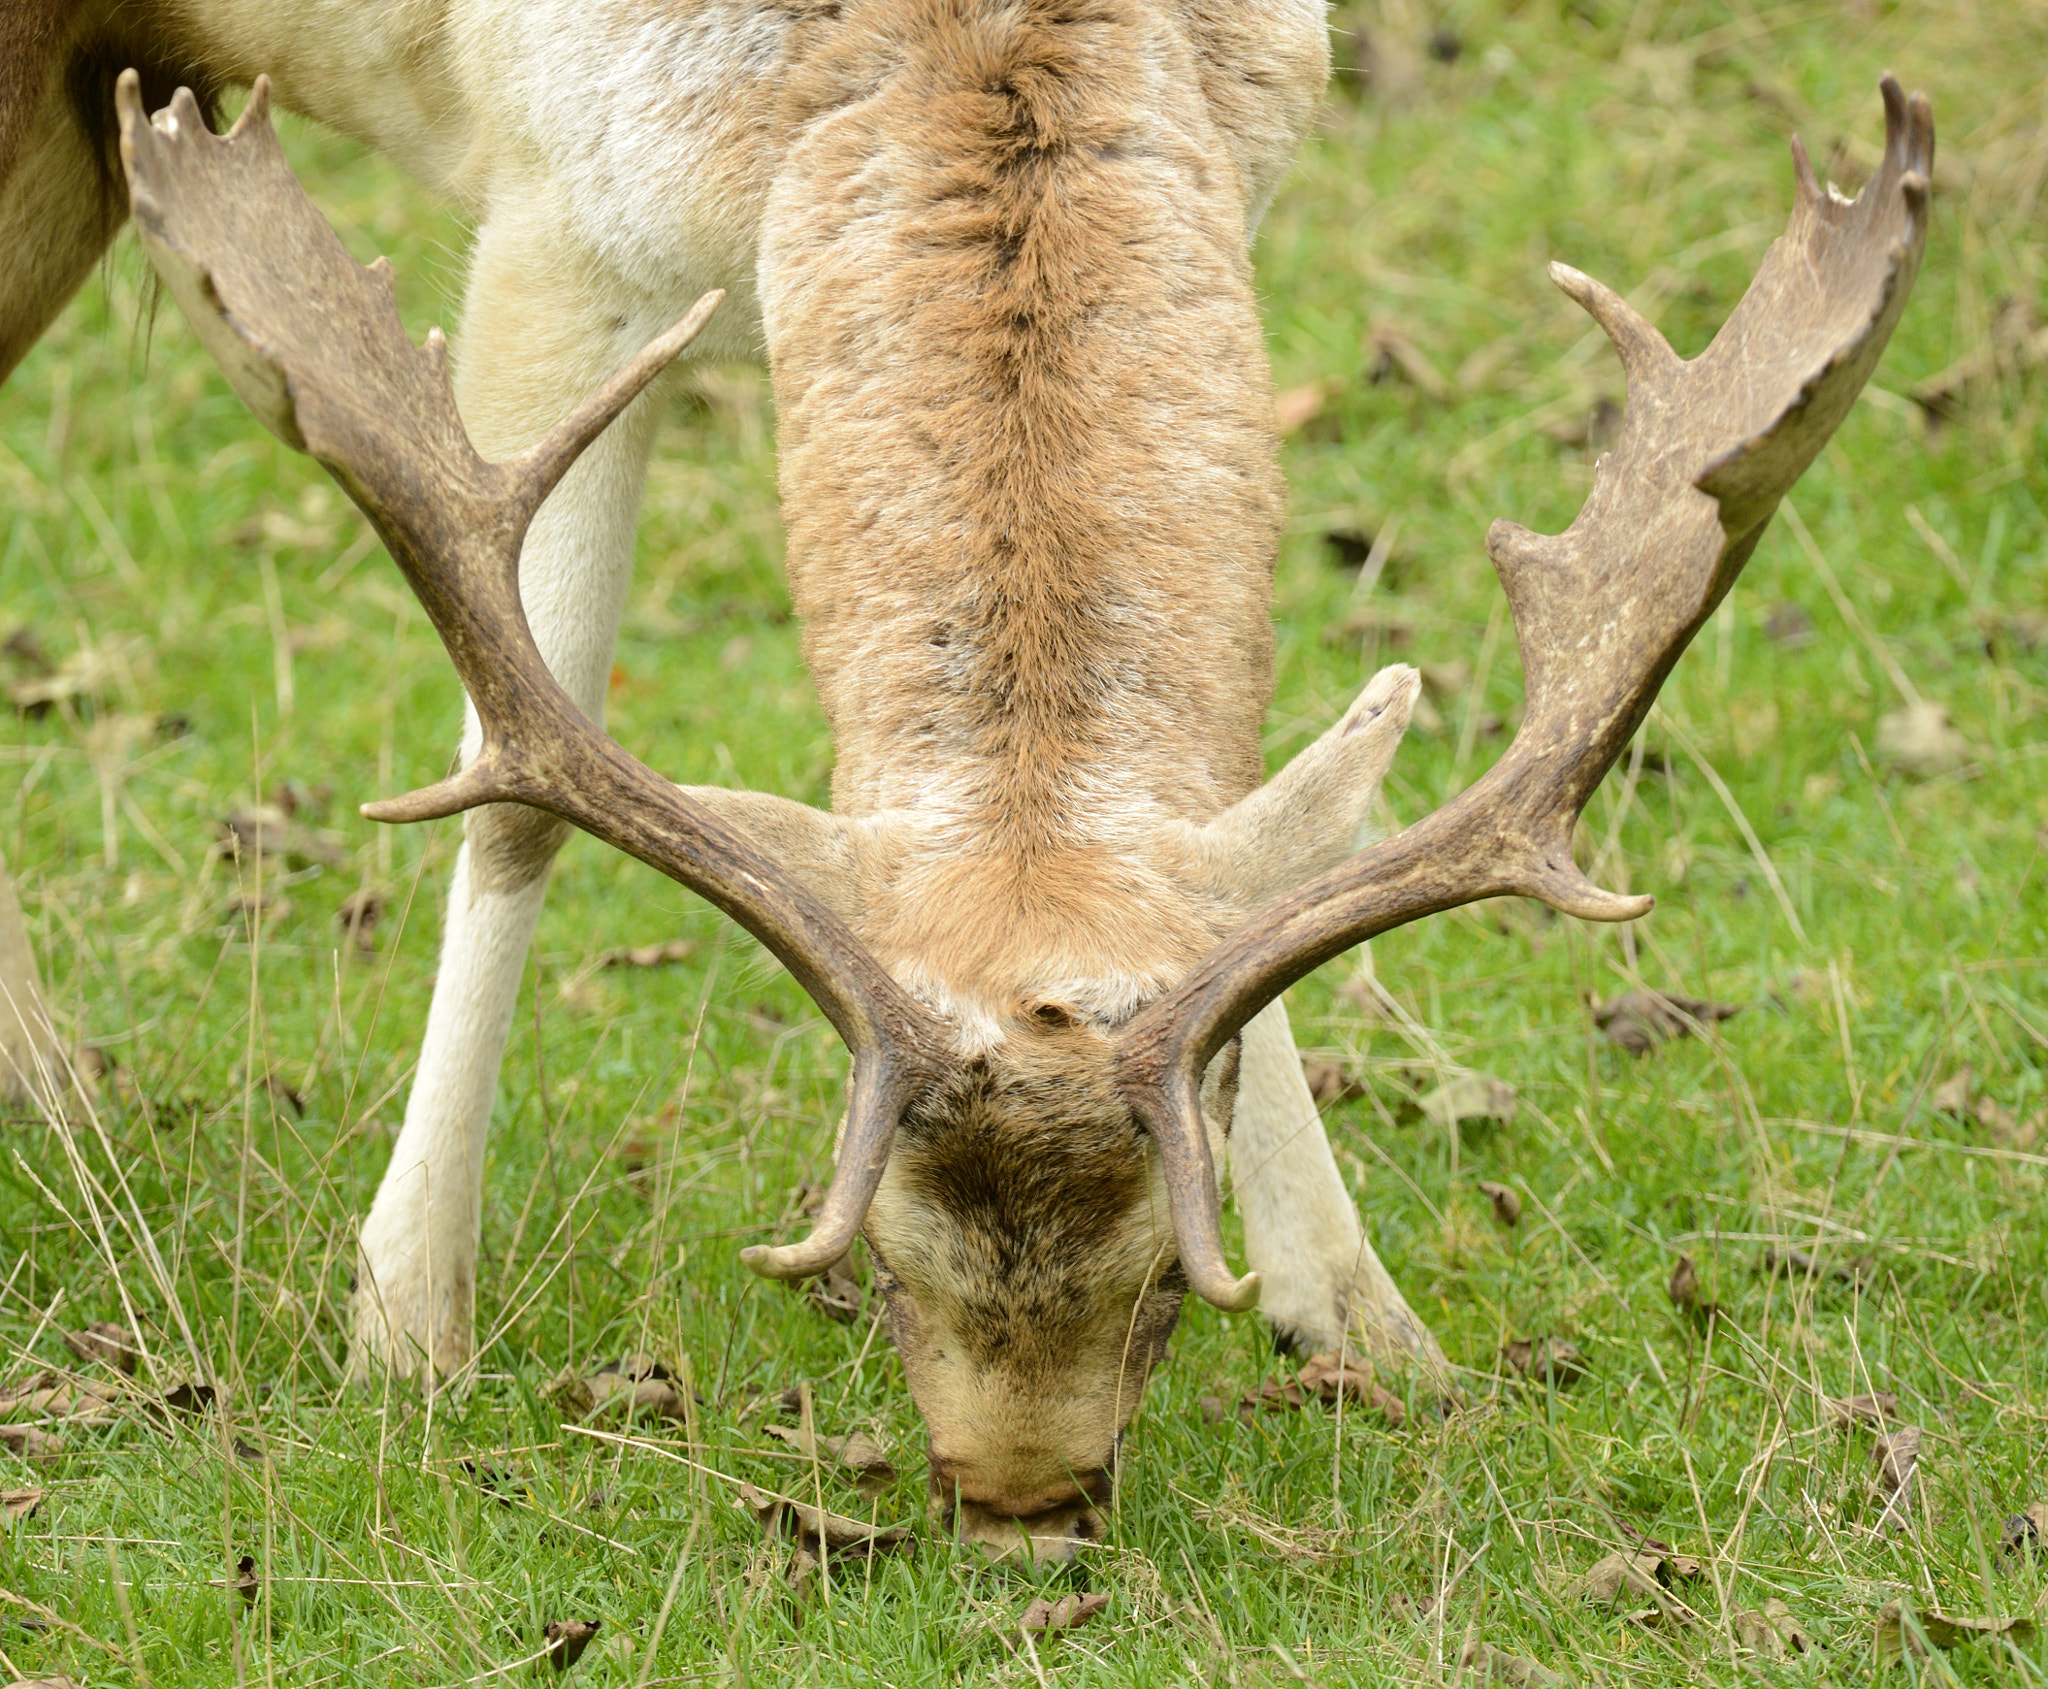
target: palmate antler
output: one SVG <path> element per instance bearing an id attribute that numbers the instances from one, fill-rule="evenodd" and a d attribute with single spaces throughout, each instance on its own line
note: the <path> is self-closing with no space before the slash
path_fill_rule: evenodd
<path id="1" fill-rule="evenodd" d="M 1590 919 L 1633 919 L 1652 904 L 1594 888 L 1574 866 L 1570 843 L 1579 813 L 1647 712 L 1665 676 L 1745 564 L 1773 510 L 1841 421 L 1880 355 L 1913 283 L 1923 246 L 1934 134 L 1926 100 L 1885 79 L 1886 162 L 1855 203 L 1821 191 L 1796 140 L 1799 199 L 1791 224 L 1713 345 L 1688 364 L 1618 295 L 1560 264 L 1552 275 L 1615 340 L 1629 380 L 1623 431 L 1577 521 L 1556 539 L 1497 522 L 1487 542 L 1516 618 L 1528 690 L 1524 723 L 1509 751 L 1480 782 L 1428 818 L 1260 912 L 1124 1032 L 1118 1059 L 1127 1097 L 1161 1153 L 1183 1269 L 1196 1292 L 1225 1309 L 1252 1305 L 1258 1281 L 1227 1270 L 1198 1092 L 1205 1065 L 1255 1012 L 1324 961 L 1374 934 L 1464 902 L 1516 892 Z M 528 452 L 497 466 L 478 457 L 456 414 L 439 333 L 415 349 L 397 319 L 387 265 L 357 266 L 298 186 L 268 124 L 264 81 L 230 136 L 212 138 L 188 94 L 150 124 L 130 75 L 117 93 L 137 227 L 153 261 L 234 387 L 281 439 L 321 460 L 373 522 L 439 631 L 484 725 L 484 752 L 458 776 L 410 796 L 364 807 L 371 818 L 406 822 L 507 800 L 550 811 L 698 891 L 762 940 L 832 1020 L 854 1056 L 852 1096 L 832 1187 L 811 1237 L 796 1246 L 745 1250 L 748 1265 L 775 1278 L 818 1272 L 844 1252 L 861 1224 L 905 1105 L 939 1076 L 948 1036 L 839 920 L 765 857 L 618 747 L 556 685 L 535 648 L 518 598 L 517 561 L 528 521 L 577 455 L 696 334 L 718 300 L 711 294 Z"/>
<path id="2" fill-rule="evenodd" d="M 437 629 L 483 725 L 483 751 L 465 770 L 433 787 L 363 808 L 369 818 L 397 822 L 442 817 L 486 803 L 516 802 L 551 812 L 654 867 L 716 904 L 775 954 L 835 1026 L 853 1054 L 853 1081 L 833 1186 L 808 1240 L 743 1252 L 768 1277 L 798 1277 L 823 1270 L 851 1245 L 879 1180 L 903 1106 L 936 1075 L 946 1033 L 831 911 L 759 852 L 619 747 L 561 691 L 534 645 L 518 592 L 518 559 L 529 520 L 580 453 L 697 335 L 723 295 L 710 293 L 524 454 L 495 465 L 478 456 L 456 412 L 441 334 L 415 348 L 398 318 L 388 262 L 359 266 L 300 188 L 268 123 L 266 78 L 229 136 L 212 137 L 192 96 L 184 91 L 151 123 L 132 71 L 117 86 L 123 153 L 138 231 L 153 263 L 236 391 L 281 440 L 321 461 L 370 519 Z"/>
<path id="3" fill-rule="evenodd" d="M 1486 543 L 1514 613 L 1525 673 L 1525 718 L 1510 748 L 1482 780 L 1429 816 L 1259 912 L 1126 1029 L 1119 1055 L 1124 1089 L 1162 1154 L 1182 1267 L 1193 1289 L 1224 1309 L 1255 1303 L 1258 1275 L 1233 1276 L 1221 1251 L 1217 1187 L 1197 1101 L 1204 1067 L 1255 1013 L 1316 967 L 1363 940 L 1421 917 L 1482 898 L 1520 893 L 1590 920 L 1632 920 L 1654 901 L 1594 887 L 1573 862 L 1572 834 L 1586 802 L 1641 724 L 1671 668 L 1732 585 L 1775 509 L 1845 416 L 1878 360 L 1911 290 L 1924 246 L 1934 140 L 1929 101 L 1883 79 L 1887 134 L 1883 167 L 1853 203 L 1819 186 L 1800 142 L 1792 141 L 1799 196 L 1790 223 L 1721 332 L 1696 360 L 1680 360 L 1657 330 L 1609 288 L 1560 263 L 1552 278 L 1597 320 L 1618 349 L 1628 381 L 1624 425 L 1577 520 L 1556 538 L 1496 521 Z"/>

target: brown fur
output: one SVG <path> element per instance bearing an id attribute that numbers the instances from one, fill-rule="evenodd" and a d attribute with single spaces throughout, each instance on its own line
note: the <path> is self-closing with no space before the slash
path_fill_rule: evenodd
<path id="1" fill-rule="evenodd" d="M 104 0 L 8 0 L 0 9 L 0 233 L 0 379 L 4 379 L 74 293 L 127 214 L 121 186 L 112 88 L 122 69 L 137 68 L 150 110 L 165 104 L 179 86 L 191 87 L 210 116 L 217 110 L 223 83 L 154 13 Z"/>

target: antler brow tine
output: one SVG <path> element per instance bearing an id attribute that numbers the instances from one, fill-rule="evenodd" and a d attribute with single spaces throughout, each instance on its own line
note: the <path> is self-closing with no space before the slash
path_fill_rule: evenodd
<path id="1" fill-rule="evenodd" d="M 1585 803 L 1641 723 L 1671 667 L 1732 585 L 1778 504 L 1841 422 L 1878 360 L 1909 295 L 1923 253 L 1935 138 L 1930 104 L 1887 76 L 1881 85 L 1888 129 L 1883 167 L 1853 203 L 1820 191 L 1802 147 L 1792 143 L 1797 194 L 1789 225 L 1711 346 L 1688 363 L 1620 295 L 1563 264 L 1552 277 L 1613 339 L 1628 380 L 1623 430 L 1572 527 L 1554 538 L 1496 521 L 1486 543 L 1514 614 L 1525 674 L 1526 716 L 1509 750 L 1478 783 L 1426 818 L 1258 913 L 1125 1030 L 1119 1054 L 1122 1085 L 1160 1147 L 1183 1263 L 1194 1289 L 1223 1307 L 1243 1307 L 1256 1293 L 1256 1278 L 1234 1279 L 1223 1260 L 1216 1181 L 1198 1103 L 1199 1074 L 1256 1011 L 1323 962 L 1378 933 L 1459 904 L 1513 892 L 1592 920 L 1630 920 L 1653 903 L 1595 888 L 1575 865 L 1571 838 Z"/>
<path id="2" fill-rule="evenodd" d="M 483 749 L 469 767 L 437 786 L 363 807 L 375 820 L 422 820 L 493 802 L 519 802 L 554 813 L 663 872 L 722 908 L 779 958 L 837 1028 L 853 1055 L 853 1103 L 832 1186 L 811 1239 L 797 1246 L 746 1251 L 750 1264 L 774 1277 L 818 1272 L 846 1251 L 863 1219 L 904 1106 L 935 1075 L 947 1043 L 943 1028 L 805 886 L 619 747 L 560 689 L 536 648 L 518 595 L 519 554 L 531 516 L 585 447 L 699 334 L 723 295 L 708 293 L 526 452 L 496 465 L 478 455 L 456 411 L 442 336 L 415 348 L 396 314 L 390 264 L 357 265 L 298 185 L 268 120 L 268 79 L 258 78 L 248 108 L 227 137 L 210 135 L 192 94 L 182 89 L 157 121 L 146 120 L 134 71 L 117 84 L 122 150 L 138 231 L 152 262 L 235 390 L 284 442 L 318 458 L 368 516 L 436 627 L 483 724 Z"/>

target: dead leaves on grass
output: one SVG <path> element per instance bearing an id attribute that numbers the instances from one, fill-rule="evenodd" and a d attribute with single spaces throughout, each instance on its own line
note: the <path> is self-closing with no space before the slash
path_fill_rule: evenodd
<path id="1" fill-rule="evenodd" d="M 1512 1229 L 1518 1224 L 1522 1211 L 1520 1196 L 1510 1187 L 1494 1181 L 1481 1181 L 1478 1188 L 1490 1203 L 1495 1221 L 1505 1229 Z"/>
<path id="2" fill-rule="evenodd" d="M 1458 1655 L 1458 1669 L 1462 1681 L 1502 1683 L 1526 1689 L 1566 1689 L 1568 1680 L 1529 1657 L 1508 1652 L 1472 1637 L 1466 1641 Z"/>
<path id="3" fill-rule="evenodd" d="M 1377 1412 L 1389 1427 L 1399 1427 L 1405 1422 L 1405 1408 L 1401 1401 L 1376 1382 L 1371 1366 L 1355 1359 L 1346 1362 L 1331 1352 L 1312 1356 L 1292 1377 L 1271 1377 L 1241 1398 L 1236 1409 L 1239 1417 L 1248 1419 L 1260 1411 L 1295 1411 L 1315 1400 L 1334 1406 L 1342 1399 Z"/>
<path id="4" fill-rule="evenodd" d="M 1994 1146 L 2026 1153 L 2034 1150 L 2048 1131 L 2048 1108 L 2039 1109 L 2022 1125 L 2015 1114 L 1977 1086 L 1975 1071 L 1967 1065 L 1956 1070 L 1930 1093 L 1927 1103 L 1935 1111 L 1983 1128 Z"/>
<path id="5" fill-rule="evenodd" d="M 1019 1620 L 1019 1630 L 1032 1635 L 1046 1635 L 1079 1629 L 1109 1606 L 1111 1598 L 1107 1593 L 1074 1593 L 1054 1601 L 1042 1597 L 1032 1601 Z"/>
<path id="6" fill-rule="evenodd" d="M 1570 1342 L 1554 1337 L 1512 1339 L 1503 1344 L 1500 1357 L 1513 1373 L 1527 1380 L 1565 1389 L 1587 1377 L 1589 1371 L 1584 1355 Z"/>
<path id="7" fill-rule="evenodd" d="M 820 1436 L 804 1425 L 793 1426 L 765 1426 L 767 1434 L 788 1444 L 807 1459 L 819 1460 L 854 1473 L 856 1486 L 862 1495 L 871 1498 L 895 1483 L 897 1471 L 880 1445 L 863 1433 L 856 1432 L 841 1436 Z"/>
<path id="8" fill-rule="evenodd" d="M 1912 778 L 1930 779 L 1962 769 L 1972 756 L 1969 741 L 1950 724 L 1947 707 L 1935 701 L 1921 699 L 1880 717 L 1877 727 L 1876 741 L 1879 757 Z"/>
<path id="9" fill-rule="evenodd" d="M 546 1623 L 543 1633 L 544 1648 L 540 1660 L 558 1673 L 566 1673 L 581 1658 L 600 1628 L 601 1620 L 556 1620 Z"/>
<path id="10" fill-rule="evenodd" d="M 1595 1024 L 1611 1042 L 1632 1054 L 1644 1055 L 1658 1043 L 1701 1033 L 1707 1025 L 1731 1018 L 1741 1011 L 1741 1006 L 1717 1003 L 1680 994 L 1642 990 L 1625 992 L 1598 1004 L 1593 1011 Z"/>
<path id="11" fill-rule="evenodd" d="M 65 1332 L 62 1337 L 65 1345 L 80 1361 L 103 1362 L 132 1377 L 136 1371 L 142 1354 L 134 1336 L 123 1327 L 109 1321 L 96 1321 L 81 1330 Z"/>
<path id="12" fill-rule="evenodd" d="M 1736 1640 L 1741 1647 L 1772 1660 L 1782 1660 L 1790 1654 L 1803 1655 L 1812 1651 L 1815 1645 L 1811 1636 L 1803 1629 L 1782 1600 L 1774 1598 L 1764 1602 L 1760 1609 L 1747 1609 L 1737 1612 L 1732 1622 Z"/>
<path id="13" fill-rule="evenodd" d="M 2002 1529 L 2001 1556 L 2008 1561 L 2026 1557 L 2048 1555 L 2048 1501 L 2041 1501 L 2010 1517 Z"/>
<path id="14" fill-rule="evenodd" d="M 1632 1608 L 1625 1616 L 1629 1622 L 1646 1626 L 1672 1625 L 1689 1626 L 1698 1621 L 1698 1614 L 1672 1592 L 1678 1583 L 1697 1581 L 1703 1573 L 1703 1564 L 1694 1557 L 1647 1546 L 1608 1554 L 1566 1588 L 1565 1598 L 1611 1609 L 1630 1602 Z M 1648 1607 L 1633 1607 L 1636 1600 L 1648 1600 Z"/>
<path id="15" fill-rule="evenodd" d="M 1417 1098 L 1417 1105 L 1426 1121 L 1447 1131 L 1469 1120 L 1493 1122 L 1505 1126 L 1513 1123 L 1519 1107 L 1514 1087 L 1490 1074 L 1473 1071 L 1457 1075 Z"/>
<path id="16" fill-rule="evenodd" d="M 2025 1617 L 1969 1617 L 1949 1615 L 1930 1609 L 1909 1614 L 1896 1599 L 1883 1606 L 1875 1625 L 1875 1651 L 1879 1665 L 1895 1664 L 1909 1651 L 1916 1660 L 1929 1657 L 1928 1648 L 1948 1651 L 1967 1641 L 2005 1639 L 2020 1645 L 2032 1640 L 2038 1628 L 2033 1620 Z"/>
<path id="17" fill-rule="evenodd" d="M 791 1590 L 801 1590 L 814 1570 L 828 1559 L 866 1560 L 888 1554 L 914 1555 L 917 1545 L 909 1526 L 880 1527 L 743 1483 L 734 1502 L 752 1514 L 768 1539 L 788 1544 L 793 1551 L 782 1577 Z M 768 1581 L 770 1562 L 758 1559 L 747 1577 L 756 1588 Z"/>
<path id="18" fill-rule="evenodd" d="M 31 1519 L 39 1511 L 46 1492 L 39 1488 L 0 1492 L 0 1519 L 5 1519 L 9 1524 Z"/>
<path id="19" fill-rule="evenodd" d="M 623 1417 L 638 1413 L 686 1423 L 690 1409 L 670 1370 L 655 1358 L 637 1353 L 601 1364 L 593 1373 L 579 1374 L 572 1367 L 556 1375 L 543 1391 L 566 1416 L 582 1422 L 614 1413 Z"/>

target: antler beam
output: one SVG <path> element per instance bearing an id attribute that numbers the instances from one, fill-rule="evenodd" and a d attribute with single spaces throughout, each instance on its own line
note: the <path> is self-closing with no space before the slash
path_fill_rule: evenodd
<path id="1" fill-rule="evenodd" d="M 417 821 L 503 801 L 550 811 L 703 895 L 749 931 L 783 963 L 839 1031 L 855 1060 L 852 1088 L 834 1181 L 811 1237 L 797 1245 L 743 1251 L 750 1267 L 784 1279 L 822 1271 L 851 1245 L 885 1165 L 894 1129 L 910 1099 L 933 1078 L 947 1041 L 942 1026 L 888 974 L 852 932 L 780 867 L 618 746 L 557 685 L 536 648 L 519 598 L 518 561 L 528 523 L 583 449 L 696 337 L 723 295 L 711 292 L 527 452 L 500 464 L 484 462 L 463 428 L 450 387 L 446 346 L 438 329 L 417 349 L 399 321 L 388 261 L 357 265 L 298 185 L 269 124 L 267 79 L 258 79 L 248 108 L 227 137 L 211 136 L 189 91 L 150 122 L 131 71 L 116 92 L 137 229 L 151 260 L 234 388 L 280 439 L 320 460 L 372 522 L 438 631 L 483 724 L 483 750 L 467 768 L 439 785 L 362 809 L 372 820 Z"/>
<path id="2" fill-rule="evenodd" d="M 1124 1032 L 1119 1071 L 1135 1112 L 1159 1143 L 1183 1267 L 1196 1291 L 1225 1309 L 1253 1305 L 1258 1276 L 1234 1277 L 1222 1257 L 1216 1182 L 1198 1104 L 1200 1076 L 1210 1059 L 1259 1009 L 1325 961 L 1368 938 L 1424 916 L 1486 897 L 1520 893 L 1590 920 L 1632 920 L 1654 903 L 1595 888 L 1573 862 L 1572 835 L 1586 802 L 1642 722 L 1668 673 L 1747 563 L 1774 509 L 1839 425 L 1874 368 L 1903 309 L 1924 251 L 1934 140 L 1929 102 L 1883 79 L 1887 134 L 1883 167 L 1853 203 L 1818 185 L 1801 143 L 1792 144 L 1799 196 L 1789 225 L 1713 344 L 1688 363 L 1620 295 L 1560 263 L 1551 275 L 1609 334 L 1625 367 L 1628 400 L 1621 434 L 1577 520 L 1555 538 L 1496 521 L 1486 543 L 1514 614 L 1525 674 L 1526 717 L 1511 747 L 1481 781 L 1423 820 L 1260 912 Z"/>

